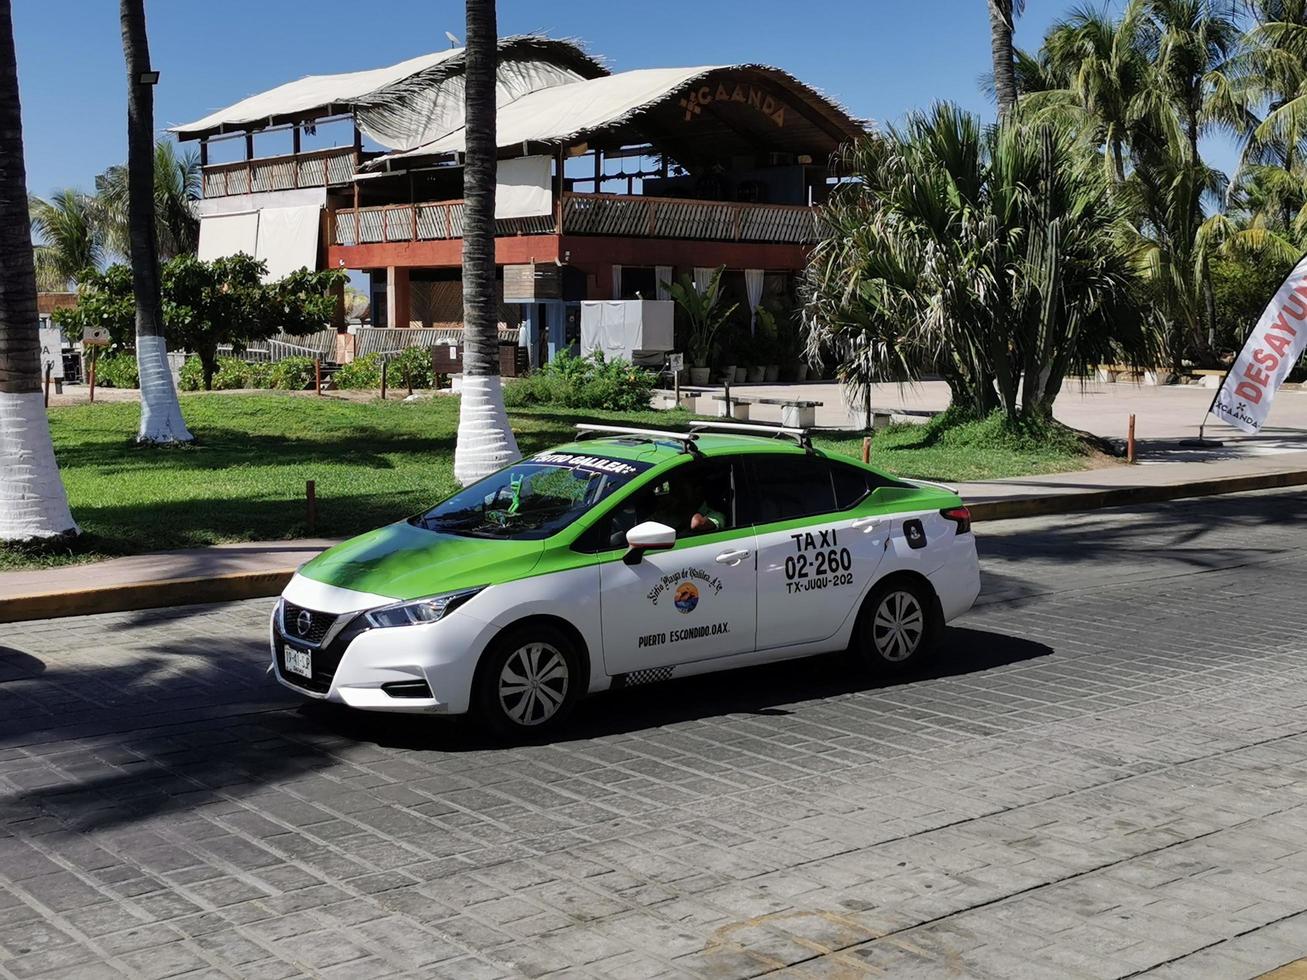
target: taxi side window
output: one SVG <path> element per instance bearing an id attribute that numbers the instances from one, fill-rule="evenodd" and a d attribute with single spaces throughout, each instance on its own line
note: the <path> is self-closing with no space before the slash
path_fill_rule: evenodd
<path id="1" fill-rule="evenodd" d="M 753 519 L 755 524 L 766 524 L 849 509 L 860 502 L 880 483 L 875 474 L 850 466 L 818 457 L 787 455 L 780 456 L 760 456 L 750 461 L 753 483 Z"/>
<path id="2" fill-rule="evenodd" d="M 737 527 L 733 471 L 729 462 L 708 460 L 688 463 L 670 471 L 617 504 L 575 543 L 576 549 L 592 553 L 626 547 L 626 533 L 635 526 L 646 521 L 654 521 L 673 527 L 679 540 Z"/>

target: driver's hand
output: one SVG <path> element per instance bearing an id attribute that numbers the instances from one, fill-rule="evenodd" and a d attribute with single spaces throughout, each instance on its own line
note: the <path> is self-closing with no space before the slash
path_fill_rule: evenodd
<path id="1" fill-rule="evenodd" d="M 697 512 L 692 517 L 690 523 L 691 530 L 699 530 L 707 527 L 711 527 L 712 521 Z"/>

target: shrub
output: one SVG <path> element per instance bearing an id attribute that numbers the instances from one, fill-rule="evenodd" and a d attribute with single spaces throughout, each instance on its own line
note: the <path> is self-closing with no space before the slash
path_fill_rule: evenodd
<path id="1" fill-rule="evenodd" d="M 409 383 L 416 389 L 438 388 L 436 372 L 434 371 L 431 348 L 421 347 L 410 347 L 399 354 L 391 357 L 388 372 L 388 385 L 397 388 Z"/>
<path id="2" fill-rule="evenodd" d="M 96 364 L 96 382 L 99 387 L 135 389 L 139 387 L 139 372 L 135 354 L 127 351 L 121 351 L 110 355 L 98 357 Z"/>
<path id="3" fill-rule="evenodd" d="M 336 388 L 344 390 L 380 389 L 381 357 L 377 352 L 357 359 L 339 368 L 333 378 Z"/>
<path id="4" fill-rule="evenodd" d="M 313 359 L 305 356 L 287 358 L 270 365 L 270 387 L 283 390 L 304 390 L 314 385 L 315 373 L 315 363 Z"/>
<path id="5" fill-rule="evenodd" d="M 543 367 L 505 387 L 505 403 L 512 406 L 547 405 L 615 411 L 647 411 L 656 376 L 621 359 L 606 361 L 600 353 L 591 358 L 577 358 L 563 352 Z"/>
<path id="6" fill-rule="evenodd" d="M 235 357 L 220 357 L 212 386 L 213 390 L 228 390 L 257 387 L 271 387 L 271 364 L 250 365 Z M 186 359 L 179 373 L 179 389 L 186 391 L 203 390 L 203 367 L 199 358 L 193 356 Z"/>

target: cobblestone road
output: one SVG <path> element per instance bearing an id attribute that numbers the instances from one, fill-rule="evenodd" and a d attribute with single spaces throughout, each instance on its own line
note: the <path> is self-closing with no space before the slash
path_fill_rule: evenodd
<path id="1" fill-rule="evenodd" d="M 835 657 L 649 687 L 587 702 L 563 741 L 513 750 L 492 748 L 458 723 L 340 714 L 298 702 L 262 675 L 267 601 L 27 624 L 0 633 L 0 975 L 256 976 L 413 974 L 464 978 L 568 973 L 574 976 L 1128 976 L 1251 976 L 1307 954 L 1307 665 L 1302 598 L 1307 585 L 1307 499 L 1277 493 L 980 527 L 986 583 L 981 605 L 950 630 L 944 655 L 929 675 L 889 684 L 855 676 Z"/>

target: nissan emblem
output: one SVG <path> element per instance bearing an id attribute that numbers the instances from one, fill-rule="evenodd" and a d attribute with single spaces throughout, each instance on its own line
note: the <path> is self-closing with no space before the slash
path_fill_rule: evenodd
<path id="1" fill-rule="evenodd" d="M 302 637 L 307 636 L 312 626 L 312 614 L 306 610 L 302 610 L 298 615 L 296 619 L 296 632 Z"/>

